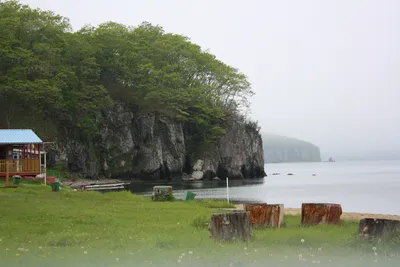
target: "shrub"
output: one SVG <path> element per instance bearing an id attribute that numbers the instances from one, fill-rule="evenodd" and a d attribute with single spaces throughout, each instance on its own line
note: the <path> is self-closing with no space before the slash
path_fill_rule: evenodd
<path id="1" fill-rule="evenodd" d="M 172 192 L 171 194 L 162 194 L 153 196 L 153 200 L 158 201 L 174 201 L 177 199 L 173 196 Z"/>

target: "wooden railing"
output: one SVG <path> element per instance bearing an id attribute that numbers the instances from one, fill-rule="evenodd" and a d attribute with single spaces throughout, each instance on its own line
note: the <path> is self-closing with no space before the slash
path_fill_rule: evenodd
<path id="1" fill-rule="evenodd" d="M 21 159 L 17 160 L 0 160 L 0 173 L 6 173 L 6 165 L 8 161 L 8 172 L 12 174 L 16 174 L 21 173 L 21 174 L 26 173 L 40 173 L 40 163 L 39 159 Z"/>

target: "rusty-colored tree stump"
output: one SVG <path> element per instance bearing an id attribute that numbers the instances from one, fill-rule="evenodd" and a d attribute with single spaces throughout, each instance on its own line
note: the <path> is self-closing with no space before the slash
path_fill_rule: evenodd
<path id="1" fill-rule="evenodd" d="M 302 208 L 301 223 L 304 224 L 314 225 L 321 224 L 338 224 L 340 221 L 340 217 L 342 214 L 342 209 L 340 204 L 324 203 L 303 203 Z"/>
<path id="2" fill-rule="evenodd" d="M 257 203 L 253 204 L 244 204 L 244 210 L 250 212 L 250 220 L 251 226 L 256 227 L 279 227 L 283 224 L 284 218 L 284 204 L 274 204 Z"/>
<path id="3" fill-rule="evenodd" d="M 174 198 L 172 192 L 172 186 L 154 186 L 153 189 L 152 200 L 155 201 L 172 201 Z"/>
<path id="4" fill-rule="evenodd" d="M 379 237 L 377 238 L 385 237 L 390 238 L 396 236 L 400 236 L 400 220 L 380 219 L 369 218 L 365 218 L 360 220 L 359 227 L 359 233 L 360 237 L 365 238 L 372 237 L 374 238 Z"/>
<path id="5" fill-rule="evenodd" d="M 233 242 L 234 241 L 246 241 L 250 240 L 251 236 L 250 227 L 250 212 L 240 211 L 242 212 L 223 213 L 213 214 L 211 217 L 211 222 L 209 228 L 210 238 L 211 238 L 217 241 Z"/>

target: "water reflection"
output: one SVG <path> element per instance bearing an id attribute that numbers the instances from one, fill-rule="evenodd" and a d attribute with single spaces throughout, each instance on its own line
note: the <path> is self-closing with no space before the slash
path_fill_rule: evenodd
<path id="1" fill-rule="evenodd" d="M 201 199 L 201 198 L 224 199 L 226 198 L 226 180 L 214 180 L 212 181 L 186 181 L 182 182 L 178 181 L 173 182 L 169 181 L 157 182 L 133 183 L 127 188 L 134 194 L 148 196 L 152 194 L 153 187 L 157 185 L 167 185 L 173 187 L 173 192 L 175 197 L 179 199 L 183 199 L 186 191 L 190 190 L 196 194 L 196 198 Z M 234 199 L 241 194 L 239 192 L 245 188 L 263 185 L 265 183 L 265 179 L 255 179 L 251 180 L 229 180 L 229 190 L 232 195 L 232 200 L 236 200 Z"/>
<path id="2" fill-rule="evenodd" d="M 400 203 L 400 161 L 382 161 L 380 162 L 349 162 L 321 163 L 269 164 L 265 167 L 269 175 L 264 179 L 257 180 L 229 181 L 229 197 L 232 202 L 264 202 L 272 204 L 283 204 L 287 207 L 300 208 L 303 202 L 325 202 L 340 203 L 346 212 L 380 213 L 400 215 L 400 209 L 398 203 Z M 158 185 L 172 185 L 174 196 L 180 199 L 184 198 L 186 191 L 191 191 L 195 193 L 197 199 L 205 198 L 220 199 L 226 199 L 226 182 L 221 180 L 213 181 L 200 181 L 144 183 L 132 183 L 128 189 L 133 193 L 147 196 L 151 195 L 153 186 Z M 282 175 L 271 175 L 278 172 Z M 289 177 L 287 173 L 295 174 Z"/>

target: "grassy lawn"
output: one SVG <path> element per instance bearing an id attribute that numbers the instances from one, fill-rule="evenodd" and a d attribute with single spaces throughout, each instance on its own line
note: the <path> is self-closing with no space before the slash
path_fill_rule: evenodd
<path id="1" fill-rule="evenodd" d="M 0 266 L 179 266 L 283 266 L 309 266 L 314 263 L 324 266 L 339 266 L 344 262 L 350 266 L 376 266 L 376 261 L 382 266 L 400 266 L 399 246 L 393 243 L 364 243 L 357 240 L 358 222 L 344 222 L 336 226 L 326 226 L 304 227 L 299 226 L 300 217 L 294 216 L 286 216 L 287 228 L 252 230 L 252 241 L 248 243 L 223 244 L 214 242 L 208 238 L 207 224 L 211 215 L 219 207 L 229 207 L 229 204 L 211 201 L 175 202 L 157 202 L 125 192 L 103 194 L 95 192 L 79 192 L 64 188 L 59 192 L 52 192 L 49 186 L 24 182 L 18 189 L 0 189 Z"/>

